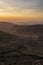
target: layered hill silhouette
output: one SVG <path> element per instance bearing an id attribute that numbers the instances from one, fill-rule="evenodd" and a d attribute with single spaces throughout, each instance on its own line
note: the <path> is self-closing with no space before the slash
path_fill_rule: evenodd
<path id="1" fill-rule="evenodd" d="M 0 31 L 7 32 L 9 32 L 12 27 L 14 24 L 6 22 L 0 22 Z"/>
<path id="2" fill-rule="evenodd" d="M 13 34 L 19 35 L 22 36 L 26 36 L 24 37 L 35 34 L 38 35 L 43 34 L 43 25 L 17 25 L 12 23 L 4 22 L 0 22 L 0 31 L 7 32 Z"/>

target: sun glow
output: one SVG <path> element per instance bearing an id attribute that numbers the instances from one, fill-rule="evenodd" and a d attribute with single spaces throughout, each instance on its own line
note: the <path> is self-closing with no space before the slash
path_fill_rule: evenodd
<path id="1" fill-rule="evenodd" d="M 39 1 L 34 1 L 32 0 L 32 2 L 28 0 L 26 0 L 26 2 L 24 1 L 19 0 L 21 1 L 17 0 L 19 1 L 16 0 L 12 1 L 14 0 L 10 0 L 4 1 L 6 0 L 0 0 L 0 22 L 1 20 L 4 21 L 2 20 L 9 21 L 13 21 L 17 20 L 20 21 L 18 20 L 24 21 L 25 20 L 29 21 L 38 20 L 43 20 L 43 8 L 39 3 Z M 27 1 L 28 1 L 29 2 L 27 2 Z M 12 5 L 12 3 L 13 3 L 13 4 Z M 30 4 L 29 5 L 29 3 L 30 3 Z M 34 4 L 35 3 L 37 4 Z M 22 5 L 23 5 L 23 6 L 22 7 Z M 40 7 L 39 8 L 39 6 L 40 6 Z"/>

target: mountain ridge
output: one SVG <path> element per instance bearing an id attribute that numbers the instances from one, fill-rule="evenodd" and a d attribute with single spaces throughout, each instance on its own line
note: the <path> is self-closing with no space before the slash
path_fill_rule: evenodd
<path id="1" fill-rule="evenodd" d="M 13 34 L 15 34 L 21 37 L 27 37 L 33 35 L 38 35 L 43 34 L 43 24 L 31 25 L 17 25 L 12 23 L 6 22 L 0 22 L 0 31 L 7 32 Z"/>

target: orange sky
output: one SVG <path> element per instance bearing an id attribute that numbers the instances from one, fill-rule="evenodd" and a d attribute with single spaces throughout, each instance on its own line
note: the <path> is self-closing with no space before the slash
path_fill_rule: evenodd
<path id="1" fill-rule="evenodd" d="M 13 22 L 11 21 L 15 22 L 19 22 L 17 21 L 22 22 L 26 21 L 24 22 L 29 21 L 35 21 L 36 19 L 37 22 L 42 20 L 43 22 L 43 2 L 42 4 L 43 0 L 39 1 L 41 0 L 0 0 L 0 21 L 9 21 Z"/>
<path id="2" fill-rule="evenodd" d="M 0 20 L 3 21 L 28 21 L 39 20 L 43 20 L 43 17 L 41 16 L 0 16 Z"/>

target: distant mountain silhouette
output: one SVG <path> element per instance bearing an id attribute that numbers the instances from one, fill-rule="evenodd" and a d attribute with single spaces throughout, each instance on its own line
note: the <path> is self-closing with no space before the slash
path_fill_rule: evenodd
<path id="1" fill-rule="evenodd" d="M 12 23 L 4 22 L 0 22 L 0 31 L 6 32 L 18 35 L 22 37 L 27 37 L 31 35 L 38 35 L 43 34 L 43 25 L 38 24 L 40 25 L 17 25 Z"/>
<path id="2" fill-rule="evenodd" d="M 0 31 L 9 32 L 12 27 L 14 24 L 13 23 L 5 22 L 0 22 Z"/>

